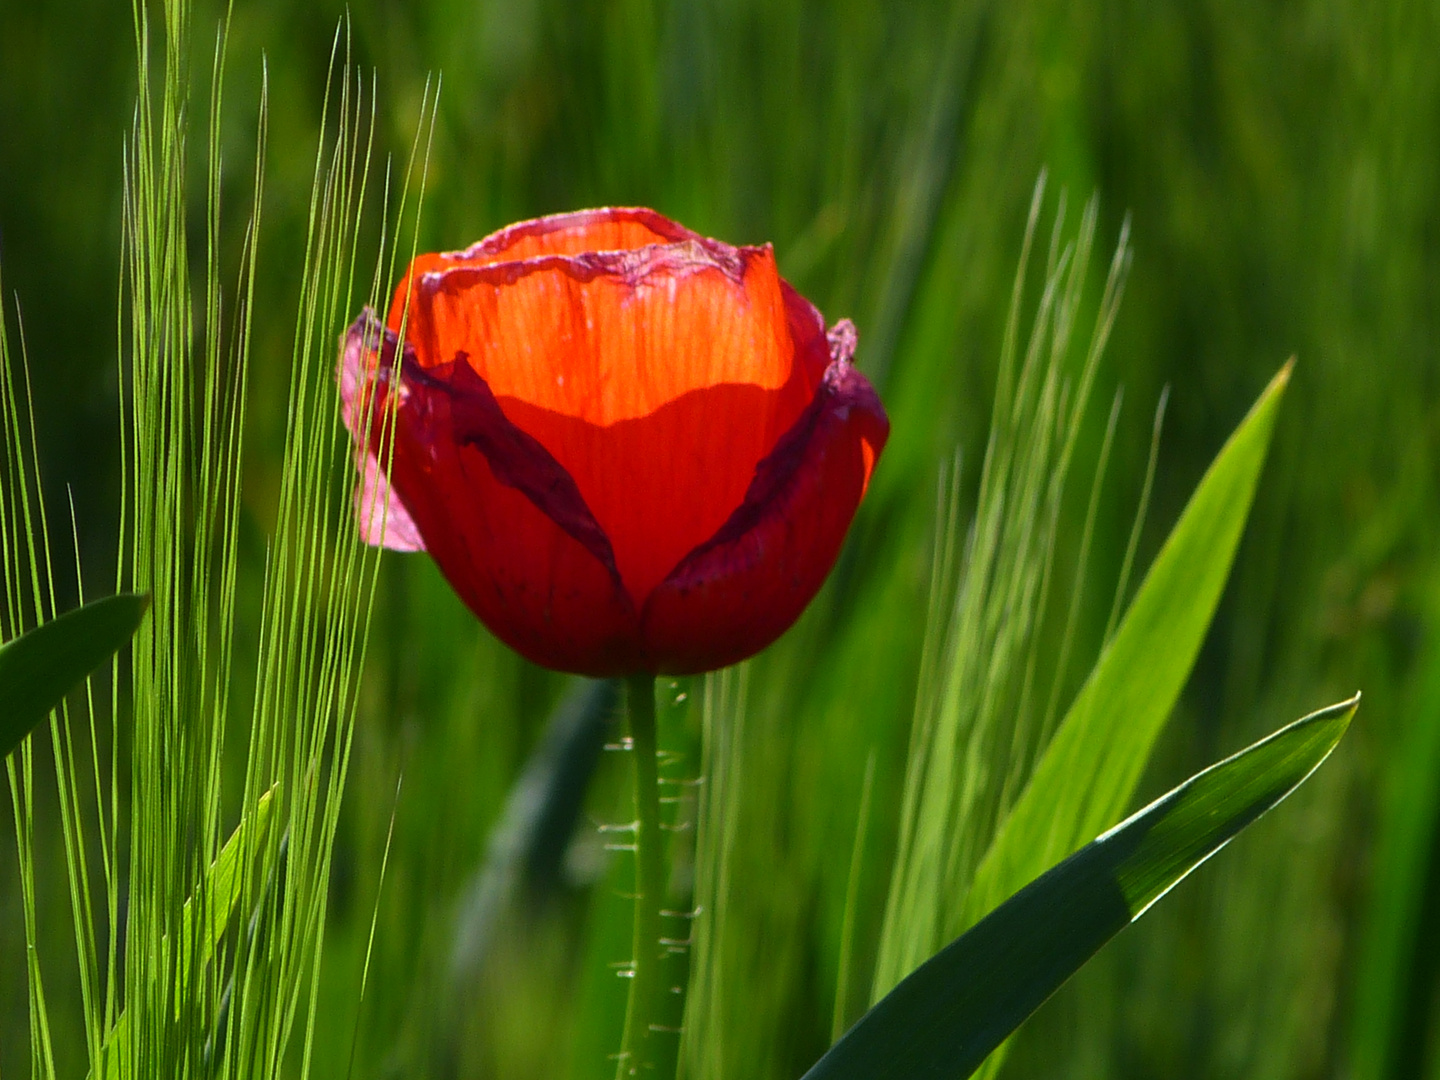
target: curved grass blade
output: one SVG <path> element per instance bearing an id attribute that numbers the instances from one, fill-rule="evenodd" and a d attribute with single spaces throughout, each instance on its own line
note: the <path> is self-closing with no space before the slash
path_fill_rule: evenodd
<path id="1" fill-rule="evenodd" d="M 1249 512 L 1291 366 L 1289 362 L 1274 377 L 1212 463 L 1152 565 L 1120 625 L 1037 764 L 1031 778 L 979 865 L 964 905 L 961 928 L 972 926 L 998 903 L 1121 816 L 1130 803 L 1155 741 L 1187 680 L 1220 599 Z"/>
<path id="2" fill-rule="evenodd" d="M 1105 943 L 1247 826 L 1290 794 L 1325 760 L 1346 730 L 1360 701 L 1359 696 L 1306 716 L 1239 753 L 1199 773 L 1033 881 L 913 973 L 879 1002 L 806 1074 L 804 1080 L 874 1080 L 969 1076 L 1014 1029 Z"/>
<path id="3" fill-rule="evenodd" d="M 275 791 L 273 787 L 259 798 L 252 815 L 242 818 L 206 873 L 200 918 L 201 923 L 198 941 L 196 935 L 196 902 L 193 896 L 185 901 L 182 909 L 179 949 L 174 967 L 176 986 L 173 997 L 178 1006 L 184 1000 L 193 969 L 200 969 L 209 962 L 223 937 L 242 895 L 247 868 L 254 865 L 266 836 Z M 129 1066 L 130 1022 L 127 1010 L 119 1015 L 102 1048 L 100 1069 L 92 1069 L 91 1076 L 112 1080 L 125 1076 Z"/>
<path id="4" fill-rule="evenodd" d="M 0 758 L 7 757 L 71 689 L 125 645 L 137 628 L 149 604 L 148 595 L 122 594 L 85 604 L 0 646 Z"/>

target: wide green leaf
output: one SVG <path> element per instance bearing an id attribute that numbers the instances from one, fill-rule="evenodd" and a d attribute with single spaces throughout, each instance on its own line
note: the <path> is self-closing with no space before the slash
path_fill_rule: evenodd
<path id="1" fill-rule="evenodd" d="M 961 928 L 971 926 L 1003 899 L 1121 816 L 1129 806 L 1155 741 L 1188 678 L 1224 588 L 1251 505 L 1291 366 L 1287 363 L 1272 380 L 1207 471 L 1153 563 L 1121 623 L 1036 766 L 1030 780 L 979 865 L 964 906 Z"/>
<path id="2" fill-rule="evenodd" d="M 968 1076 L 1036 1008 L 1104 944 L 1242 830 L 1294 790 L 1325 760 L 1346 730 L 1360 699 L 1356 697 L 1312 714 L 1193 777 L 1045 873 L 916 970 L 879 1002 L 806 1074 L 805 1080 L 875 1080 Z"/>
<path id="3" fill-rule="evenodd" d="M 122 594 L 85 604 L 0 646 L 0 757 L 8 756 L 63 698 L 76 685 L 120 649 L 134 634 L 150 602 L 146 595 Z"/>
<path id="4" fill-rule="evenodd" d="M 174 1000 L 178 1011 L 189 989 L 192 967 L 201 968 L 211 959 L 228 926 L 243 892 L 244 872 L 247 865 L 252 865 L 260 850 L 268 828 L 274 793 L 273 789 L 261 795 L 251 815 L 241 820 L 207 871 L 203 886 L 205 895 L 198 942 L 194 896 L 186 900 L 182 909 L 179 950 L 176 955 Z M 130 1015 L 127 1010 L 119 1015 L 102 1048 L 102 1064 L 98 1075 L 109 1080 L 117 1080 L 125 1075 L 130 1039 Z"/>

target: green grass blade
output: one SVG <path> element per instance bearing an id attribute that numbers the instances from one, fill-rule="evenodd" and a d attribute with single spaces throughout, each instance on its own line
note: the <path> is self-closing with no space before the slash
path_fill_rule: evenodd
<path id="1" fill-rule="evenodd" d="M 1440 731 L 1440 656 L 1432 643 L 1429 657 L 1422 661 L 1418 690 L 1403 708 L 1409 719 L 1379 781 L 1383 795 L 1379 817 L 1374 825 L 1375 847 L 1351 1009 L 1348 1075 L 1360 1080 L 1419 1074 L 1420 1064 L 1414 1061 L 1416 1042 L 1423 1051 L 1428 1019 L 1423 1009 L 1415 1008 L 1416 987 L 1427 958 L 1427 922 L 1434 918 L 1426 911 L 1427 879 L 1440 836 Z M 1436 1069 L 1440 1069 L 1440 1055 L 1433 1055 Z M 1426 636 L 1437 641 L 1433 627 Z"/>
<path id="2" fill-rule="evenodd" d="M 1287 364 L 1273 379 L 1207 471 L 1152 566 L 1116 632 L 1037 765 L 1034 774 L 978 867 L 965 907 L 964 925 L 972 925 L 1004 898 L 1119 817 L 1131 799 L 1156 738 L 1186 682 L 1221 596 L 1249 511 L 1291 366 Z"/>
<path id="3" fill-rule="evenodd" d="M 242 895 L 247 869 L 255 865 L 267 832 L 274 794 L 273 790 L 265 793 L 257 802 L 253 816 L 241 820 L 207 871 L 200 918 L 209 925 L 202 925 L 199 941 L 195 941 L 196 898 L 185 900 L 181 915 L 180 943 L 175 971 L 178 984 L 174 996 L 177 1006 L 185 1000 L 191 972 L 190 960 L 193 956 L 202 968 L 217 950 Z M 102 1063 L 97 1075 L 107 1079 L 123 1077 L 129 1057 L 130 1026 L 127 1012 L 121 1012 L 102 1049 Z"/>
<path id="4" fill-rule="evenodd" d="M 123 647 L 135 632 L 150 602 L 146 595 L 120 594 L 81 606 L 0 646 L 0 757 L 8 756 L 71 689 Z"/>
<path id="5" fill-rule="evenodd" d="M 967 1077 L 1035 1009 L 1104 944 L 1242 830 L 1291 793 L 1327 758 L 1347 729 L 1360 700 L 1358 696 L 1304 717 L 1239 753 L 1199 773 L 1028 885 L 904 980 L 878 1004 L 806 1074 L 805 1080 L 878 1080 L 924 1076 Z"/>

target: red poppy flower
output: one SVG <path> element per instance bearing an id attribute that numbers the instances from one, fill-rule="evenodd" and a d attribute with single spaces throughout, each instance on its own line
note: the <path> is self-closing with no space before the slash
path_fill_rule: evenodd
<path id="1" fill-rule="evenodd" d="M 703 238 L 647 209 L 608 209 L 559 215 L 513 225 L 460 252 L 419 256 L 397 288 L 385 328 L 366 310 L 344 338 L 339 372 L 347 427 L 371 433 L 357 457 L 364 475 L 356 509 L 365 539 L 391 548 L 428 550 L 459 595 L 497 636 L 537 664 L 584 674 L 690 673 L 735 663 L 769 644 L 795 620 L 828 575 L 888 434 L 888 421 L 873 388 L 850 364 L 857 336 L 847 319 L 827 332 L 820 313 L 778 276 L 771 246 L 738 248 Z M 396 422 L 389 486 L 374 459 L 380 425 L 360 415 L 363 399 L 384 408 L 393 385 Z M 399 368 L 393 356 L 408 302 Z"/>

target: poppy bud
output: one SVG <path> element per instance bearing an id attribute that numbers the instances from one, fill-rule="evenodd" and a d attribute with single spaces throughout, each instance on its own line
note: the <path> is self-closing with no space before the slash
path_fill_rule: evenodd
<path id="1" fill-rule="evenodd" d="M 847 319 L 827 331 L 820 313 L 779 277 L 771 246 L 738 248 L 701 237 L 648 209 L 608 209 L 557 215 L 511 226 L 460 252 L 419 256 L 397 288 L 386 326 L 364 311 L 343 339 L 339 371 L 344 420 L 357 440 L 359 528 L 371 541 L 393 548 L 428 551 L 459 595 L 495 635 L 539 665 L 591 675 L 698 672 L 736 663 L 774 641 L 799 615 L 830 571 L 888 434 L 888 420 L 870 384 L 851 364 L 857 334 Z M 389 484 L 375 459 L 385 407 L 396 415 Z M 399 366 L 394 353 L 408 306 Z"/>

